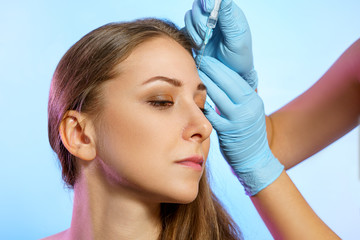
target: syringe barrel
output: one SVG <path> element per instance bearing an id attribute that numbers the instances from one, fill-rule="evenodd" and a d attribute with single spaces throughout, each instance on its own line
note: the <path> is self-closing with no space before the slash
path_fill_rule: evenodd
<path id="1" fill-rule="evenodd" d="M 209 18 L 208 16 L 207 27 L 214 28 L 215 28 L 218 18 L 218 16 L 220 8 L 221 0 L 215 0 L 215 4 L 213 10 L 211 12 Z"/>
<path id="2" fill-rule="evenodd" d="M 217 23 L 217 18 L 210 18 L 209 16 L 207 23 L 207 27 L 211 28 L 215 28 L 215 27 Z"/>

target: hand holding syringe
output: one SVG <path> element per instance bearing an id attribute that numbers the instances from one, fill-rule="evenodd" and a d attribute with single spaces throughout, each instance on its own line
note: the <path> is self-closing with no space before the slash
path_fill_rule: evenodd
<path id="1" fill-rule="evenodd" d="M 205 56 L 210 56 L 216 58 L 228 67 L 236 72 L 247 81 L 252 88 L 256 90 L 257 84 L 257 75 L 254 69 L 251 38 L 251 33 L 245 15 L 233 0 L 195 0 L 192 9 L 187 12 L 185 16 L 185 29 L 196 45 L 200 50 L 197 54 L 197 63 L 200 63 L 202 54 Z M 217 18 L 219 21 L 217 25 Z"/>

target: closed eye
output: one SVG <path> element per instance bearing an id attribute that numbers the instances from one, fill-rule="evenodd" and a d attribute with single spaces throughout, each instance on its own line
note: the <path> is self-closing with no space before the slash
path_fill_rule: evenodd
<path id="1" fill-rule="evenodd" d="M 172 106 L 175 103 L 172 101 L 166 100 L 163 100 L 159 101 L 148 101 L 149 104 L 157 108 L 161 109 L 165 109 Z"/>
<path id="2" fill-rule="evenodd" d="M 161 109 L 165 109 L 170 107 L 174 105 L 174 102 L 172 101 L 166 100 L 162 100 L 160 101 L 148 101 L 148 102 L 150 105 L 160 109 L 161 111 Z M 208 113 L 206 112 L 208 111 L 204 108 L 200 107 L 199 108 L 203 113 L 204 114 Z"/>

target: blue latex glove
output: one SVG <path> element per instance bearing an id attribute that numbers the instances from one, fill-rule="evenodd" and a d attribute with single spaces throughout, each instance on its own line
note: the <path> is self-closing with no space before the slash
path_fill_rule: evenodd
<path id="1" fill-rule="evenodd" d="M 217 114 L 213 108 L 207 103 L 205 104 L 206 116 L 217 132 L 222 153 L 235 172 L 245 189 L 247 195 L 254 195 L 270 184 L 279 177 L 284 168 L 271 152 L 267 139 L 264 107 L 263 102 L 256 92 L 252 89 L 246 81 L 235 72 L 230 69 L 216 59 L 205 55 L 202 60 L 199 72 L 199 76 L 206 86 L 208 94 L 220 111 L 221 115 Z"/>
<path id="2" fill-rule="evenodd" d="M 242 76 L 254 90 L 257 86 L 257 74 L 254 69 L 253 60 L 251 35 L 248 23 L 241 9 L 231 0 L 223 0 L 220 7 L 218 22 L 214 30 L 210 40 L 206 46 L 204 55 L 215 57 L 227 66 Z M 215 1 L 213 0 L 195 0 L 192 7 L 185 15 L 185 29 L 199 49 L 202 45 L 205 37 L 207 20 L 210 13 L 214 7 Z"/>

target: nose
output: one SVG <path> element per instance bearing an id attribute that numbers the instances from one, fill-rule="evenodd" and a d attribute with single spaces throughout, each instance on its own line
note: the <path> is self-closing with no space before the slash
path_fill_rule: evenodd
<path id="1" fill-rule="evenodd" d="M 183 130 L 183 138 L 186 140 L 195 141 L 201 143 L 207 139 L 210 135 L 212 130 L 212 126 L 208 120 L 203 113 L 196 104 L 191 105 L 193 106 L 188 106 L 186 110 L 186 116 L 184 113 L 183 118 L 184 120 L 185 118 L 185 126 Z"/>

